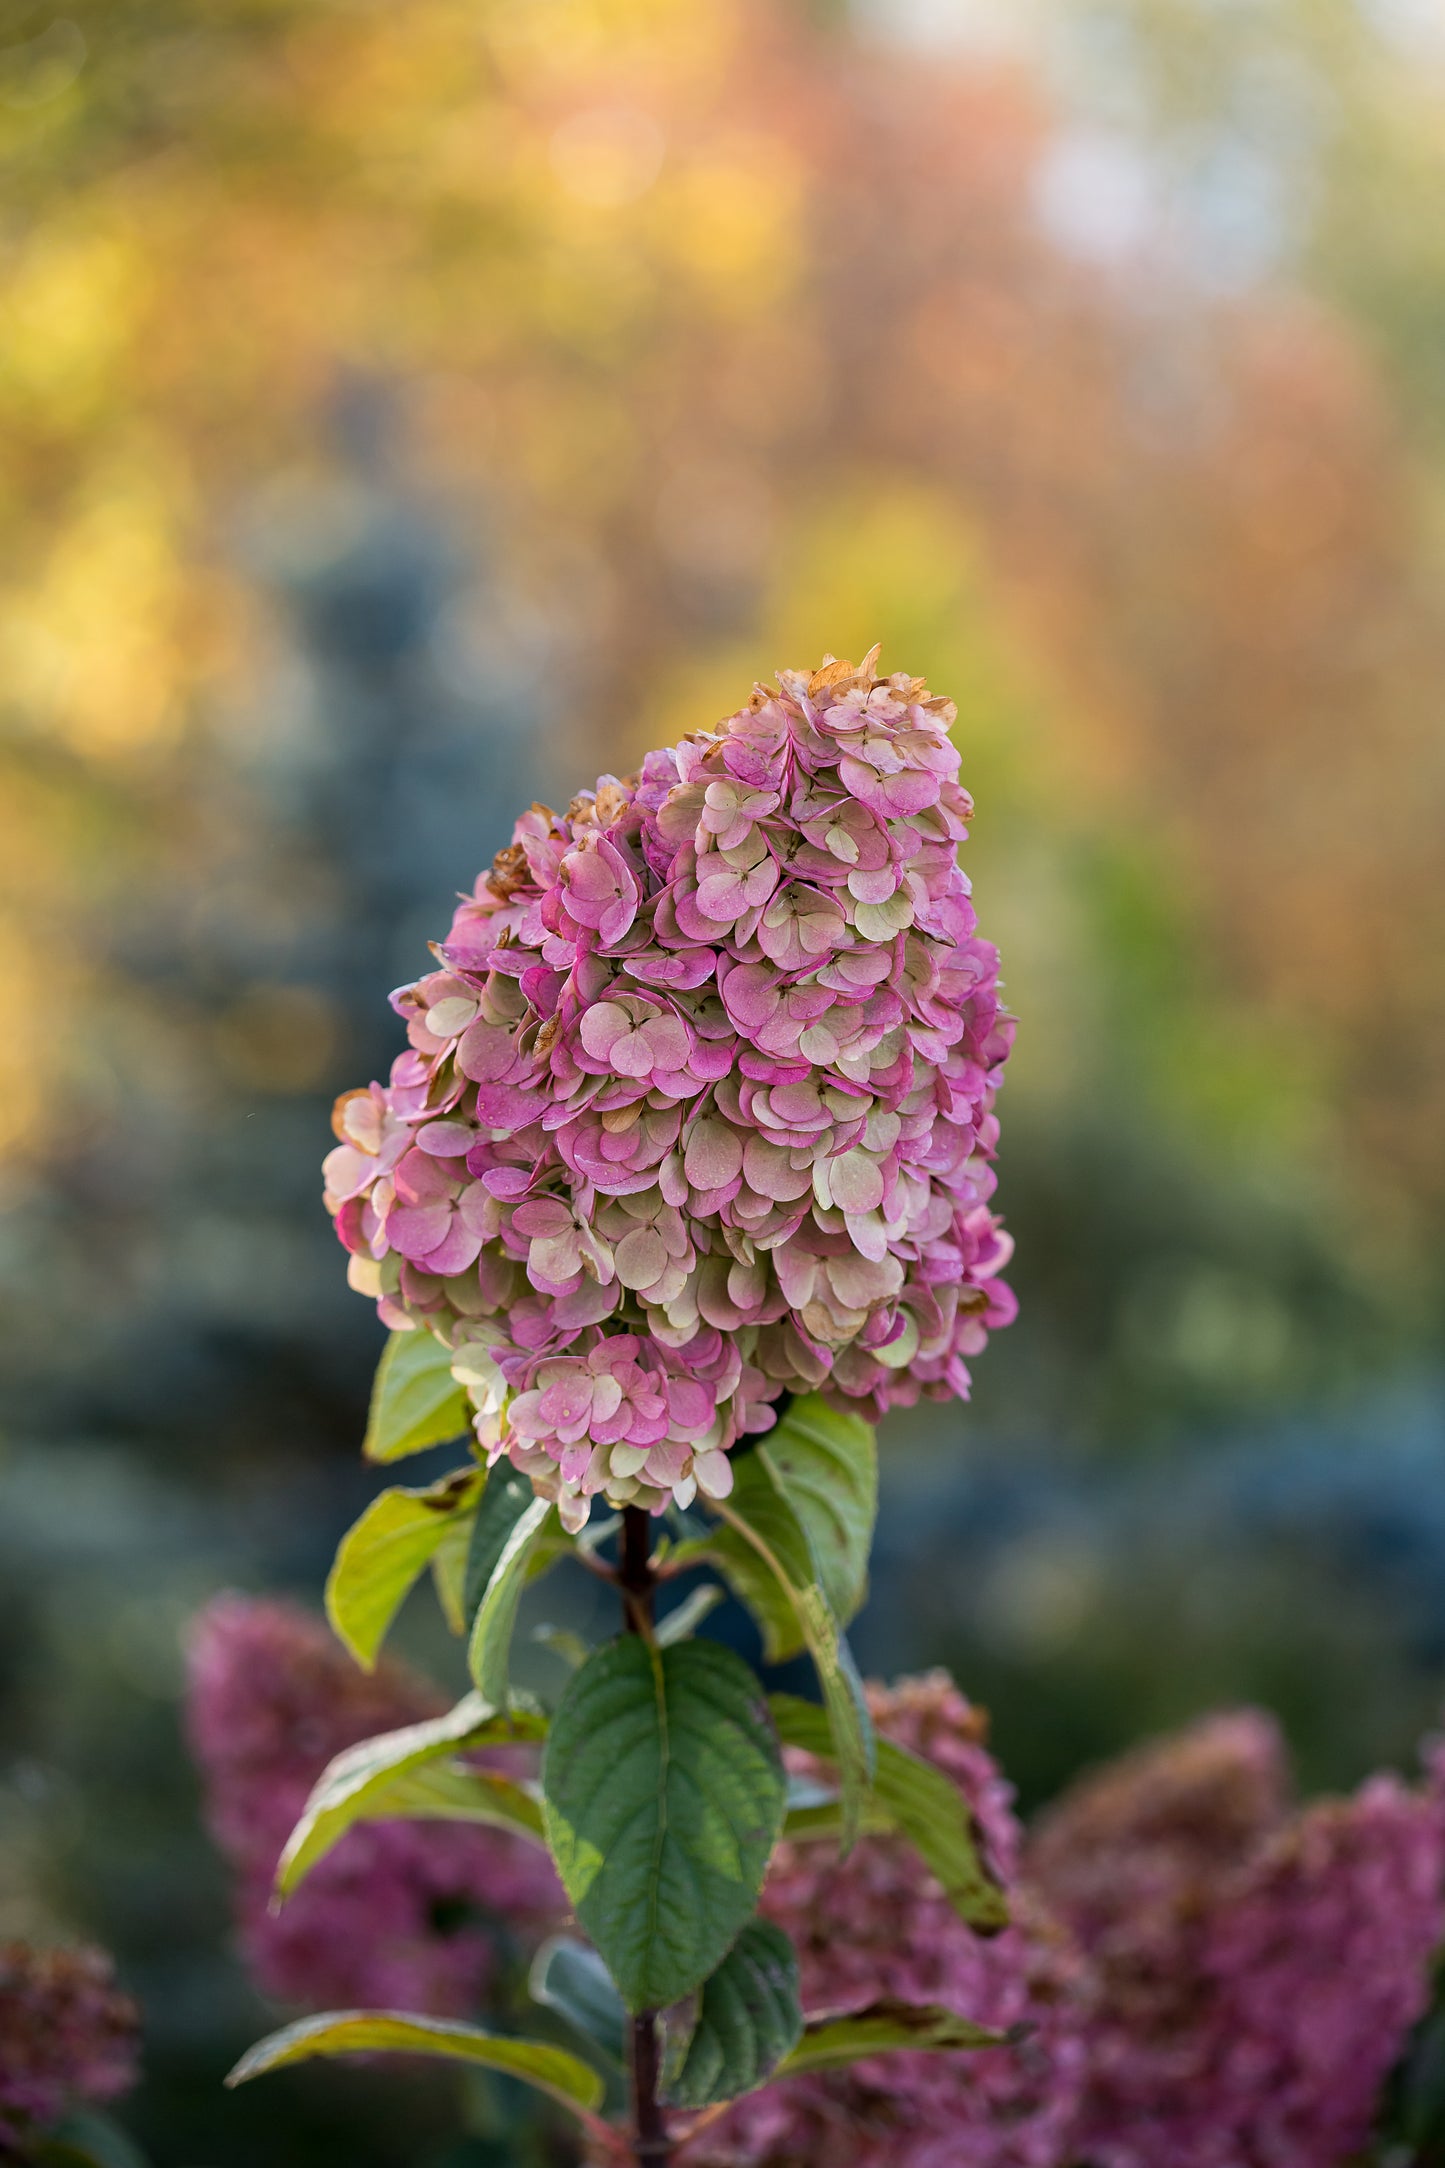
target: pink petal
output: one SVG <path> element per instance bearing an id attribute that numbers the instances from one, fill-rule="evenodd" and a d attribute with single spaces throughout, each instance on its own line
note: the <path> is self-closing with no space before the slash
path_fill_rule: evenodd
<path id="1" fill-rule="evenodd" d="M 710 1190 L 724 1187 L 741 1173 L 743 1162 L 743 1142 L 725 1122 L 715 1117 L 705 1117 L 694 1124 L 686 1143 L 683 1162 L 689 1183 L 696 1189 Z"/>

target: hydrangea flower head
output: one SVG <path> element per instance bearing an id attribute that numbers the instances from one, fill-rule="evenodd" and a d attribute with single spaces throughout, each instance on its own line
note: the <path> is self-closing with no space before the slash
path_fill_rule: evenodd
<path id="1" fill-rule="evenodd" d="M 411 1041 L 388 1079 L 339 1100 L 325 1189 L 356 1287 L 375 1296 L 389 1326 L 432 1330 L 454 1353 L 489 1457 L 506 1453 L 579 1528 L 595 1495 L 650 1508 L 728 1494 L 737 1438 L 771 1427 L 781 1394 L 818 1389 L 875 1419 L 890 1405 L 969 1391 L 968 1361 L 1015 1308 L 999 1277 L 1010 1246 L 992 1210 L 995 1094 L 1013 1031 L 999 1004 L 997 951 L 981 938 L 957 855 L 971 811 L 948 730 L 956 711 L 915 678 L 875 676 L 876 649 L 857 667 L 828 658 L 818 672 L 785 672 L 718 727 L 648 756 L 637 777 L 602 780 L 560 815 L 535 805 L 457 912 L 431 972 L 393 997 Z"/>
<path id="2" fill-rule="evenodd" d="M 107 2100 L 130 2089 L 137 2077 L 138 2015 L 134 2003 L 116 1988 L 111 1960 L 99 1950 L 86 1946 L 43 1950 L 19 1941 L 0 1945 L 0 2157 L 11 2158 L 10 2146 L 20 2147 L 30 2125 L 51 2122 L 72 2102 Z"/>
<path id="3" fill-rule="evenodd" d="M 1045 1816 L 1027 1857 L 1027 1873 L 1082 1945 L 1097 1987 L 1087 2035 L 1089 2069 L 1072 2151 L 1099 2168 L 1221 2168 L 1225 2162 L 1266 2161 L 1281 2168 L 1325 2168 L 1361 2157 L 1383 2081 L 1429 1998 L 1431 1958 L 1441 1936 L 1445 1832 L 1432 1798 L 1383 1773 L 1351 1797 L 1288 1810 L 1283 1746 L 1270 1719 L 1249 1712 L 1215 1717 L 1083 1781 Z"/>

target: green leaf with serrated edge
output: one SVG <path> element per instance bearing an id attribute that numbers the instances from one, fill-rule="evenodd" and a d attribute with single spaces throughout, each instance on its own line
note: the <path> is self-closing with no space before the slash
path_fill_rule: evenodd
<path id="1" fill-rule="evenodd" d="M 614 2066 L 623 2066 L 627 2041 L 627 2013 L 609 1973 L 598 1952 L 568 1936 L 551 1937 L 537 1952 L 529 1974 L 528 1991 L 534 2000 L 558 2013 Z"/>
<path id="2" fill-rule="evenodd" d="M 940 2006 L 907 2004 L 884 1999 L 854 2014 L 820 2019 L 808 2024 L 798 2045 L 780 2061 L 771 2076 L 781 2080 L 809 2071 L 850 2064 L 858 2059 L 893 2050 L 935 2052 L 1012 2045 L 1028 2028 L 999 2032 L 975 2024 Z"/>
<path id="3" fill-rule="evenodd" d="M 600 2104 L 604 2090 L 599 2074 L 571 2052 L 545 2043 L 497 2037 L 465 2023 L 383 2011 L 338 2011 L 304 2018 L 268 2036 L 244 2054 L 224 2081 L 232 2088 L 276 2069 L 314 2057 L 384 2052 L 433 2055 L 467 2062 L 514 2076 L 542 2091 L 576 2114 L 587 2115 Z"/>
<path id="4" fill-rule="evenodd" d="M 504 1460 L 499 1460 L 490 1474 L 471 1527 L 464 1577 L 463 1606 L 467 1623 L 473 1622 L 502 1552 L 516 1524 L 536 1496 L 531 1482 Z"/>
<path id="5" fill-rule="evenodd" d="M 391 1461 L 471 1433 L 473 1411 L 464 1390 L 451 1375 L 452 1354 L 429 1330 L 419 1328 L 392 1334 L 384 1350 L 375 1377 L 363 1450 L 364 1458 L 377 1462 Z"/>
<path id="6" fill-rule="evenodd" d="M 793 1400 L 779 1425 L 761 1441 L 756 1449 L 804 1528 L 822 1586 L 839 1625 L 846 1627 L 861 1608 L 867 1594 L 867 1571 L 877 1507 L 876 1443 L 873 1428 L 858 1415 L 837 1410 L 816 1393 Z"/>
<path id="7" fill-rule="evenodd" d="M 470 1509 L 485 1478 L 481 1470 L 464 1469 L 424 1489 L 391 1488 L 378 1494 L 341 1541 L 326 1584 L 325 1609 L 337 1636 L 365 1669 L 373 1669 L 380 1646 L 406 1595 L 433 1558 L 451 1526 Z"/>
<path id="8" fill-rule="evenodd" d="M 755 1918 L 744 1927 L 732 1949 L 702 1986 L 697 2013 L 680 2068 L 668 2075 L 663 2094 L 669 2105 L 685 2109 L 699 2109 L 740 2096 L 764 2084 L 783 2057 L 796 2047 L 804 2031 L 796 1955 L 786 1935 L 772 1923 Z"/>
<path id="9" fill-rule="evenodd" d="M 629 1634 L 601 1648 L 573 1678 L 554 1717 L 543 1764 L 544 1814 L 553 1857 L 580 1923 L 601 1953 L 629 2009 L 637 2012 L 677 2002 L 712 1972 L 754 1909 L 783 1813 L 786 1789 L 780 1754 L 758 1680 L 739 1656 L 715 1643 L 691 1640 L 665 1650 Z"/>
<path id="10" fill-rule="evenodd" d="M 277 1896 L 288 1895 L 356 1820 L 369 1817 L 380 1798 L 403 1776 L 464 1749 L 539 1739 L 545 1735 L 546 1721 L 528 1713 L 500 1711 L 479 1694 L 471 1692 L 446 1714 L 359 1742 L 333 1758 L 317 1781 L 277 1865 Z"/>
<path id="11" fill-rule="evenodd" d="M 655 1636 L 659 1646 L 671 1646 L 690 1637 L 699 1625 L 726 1597 L 726 1592 L 714 1582 L 696 1588 L 657 1624 Z"/>
<path id="12" fill-rule="evenodd" d="M 967 1801 L 941 1769 L 882 1735 L 876 1740 L 876 1769 L 870 1807 L 910 1840 L 960 1916 L 980 1934 L 996 1933 L 1009 1924 L 1007 1897 L 986 1868 Z M 830 1727 L 825 1710 L 796 1696 L 771 1695 L 770 1706 L 782 1741 L 828 1759 L 834 1758 Z M 787 1834 L 810 1834 L 804 1818 L 799 1828 Z"/>
<path id="13" fill-rule="evenodd" d="M 528 1578 L 529 1556 L 555 1511 L 549 1500 L 534 1497 L 517 1519 L 502 1548 L 474 1619 L 468 1650 L 468 1666 L 478 1691 L 499 1706 L 505 1702 L 508 1690 L 511 1643 L 521 1594 Z"/>
<path id="14" fill-rule="evenodd" d="M 801 1641 L 813 1659 L 828 1714 L 842 1800 L 843 1842 L 845 1851 L 858 1832 L 874 1766 L 873 1729 L 853 1660 L 816 1576 L 806 1536 L 794 1512 L 754 1453 L 746 1456 L 738 1467 L 732 1496 L 712 1506 L 728 1525 L 713 1539 L 714 1556 L 743 1599 L 756 1579 L 755 1561 L 771 1579 L 768 1604 L 786 1603 L 796 1620 Z"/>

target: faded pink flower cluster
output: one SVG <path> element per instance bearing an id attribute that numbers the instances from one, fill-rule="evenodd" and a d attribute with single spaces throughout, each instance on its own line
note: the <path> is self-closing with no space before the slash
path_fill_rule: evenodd
<path id="1" fill-rule="evenodd" d="M 891 1404 L 968 1392 L 967 1360 L 1015 1310 L 999 1273 L 1010 1247 L 990 1207 L 997 1126 L 991 1107 L 1013 1031 L 999 1004 L 997 951 L 980 939 L 957 853 L 971 809 L 947 732 L 955 709 L 909 677 L 874 678 L 875 649 L 861 664 L 787 673 L 717 728 L 647 757 L 639 777 L 603 780 L 561 816 L 535 806 L 456 915 L 433 972 L 393 997 L 411 1040 L 389 1079 L 338 1101 L 325 1193 L 358 1286 L 393 1327 L 428 1327 L 453 1350 L 488 1454 L 507 1453 L 579 1528 L 595 1495 L 653 1508 L 731 1489 L 728 1451 L 741 1434 L 769 1429 L 780 1394 L 821 1388 L 874 1418 Z"/>
<path id="2" fill-rule="evenodd" d="M 841 1864 L 822 1847 L 780 1846 L 763 1903 L 798 1945 L 808 2009 L 857 2009 L 882 1994 L 942 2003 L 980 2021 L 1032 2027 L 1017 2048 L 956 2056 L 891 2056 L 778 2084 L 742 2101 L 682 2150 L 689 2168 L 1141 2168 L 1346 2168 L 1367 2144 L 1385 2079 L 1430 1997 L 1431 1960 L 1445 1926 L 1445 1753 L 1436 1753 L 1425 1789 L 1376 1775 L 1352 1798 L 1291 1809 L 1283 1748 L 1274 1723 L 1255 1711 L 1219 1716 L 1128 1757 L 1072 1788 L 1022 1848 L 1002 1780 L 982 1745 L 982 1721 L 941 1674 L 869 1693 L 878 1726 L 945 1768 L 968 1798 L 987 1848 L 1009 1886 L 1015 1926 L 993 1942 L 979 1942 L 957 1920 L 914 1853 L 898 1841 L 868 1837 Z"/>
<path id="3" fill-rule="evenodd" d="M 1070 2156 L 1101 2168 L 1215 2168 L 1250 2160 L 1285 2168 L 1342 2168 L 1367 2141 L 1384 2080 L 1430 1997 L 1430 1962 L 1444 1927 L 1445 1828 L 1438 1798 L 1378 1774 L 1351 1798 L 1287 1810 L 1284 1749 L 1269 1718 L 1250 1712 L 1218 1717 L 1131 1756 L 1077 1786 L 1044 1818 L 1026 1858 L 1027 1878 L 1076 1937 L 1094 1975 L 1096 2002 L 1087 2030 L 1087 2080 Z"/>
<path id="4" fill-rule="evenodd" d="M 97 1948 L 81 1947 L 43 1950 L 21 1942 L 0 1945 L 0 2156 L 7 2156 L 31 2126 L 51 2123 L 72 2103 L 105 2101 L 130 2089 L 137 2077 L 138 2015 L 134 2003 L 116 1988 L 111 1960 Z"/>
<path id="5" fill-rule="evenodd" d="M 236 1872 L 236 1907 L 243 1959 L 263 1989 L 285 2000 L 318 2007 L 357 2004 L 450 2016 L 474 2014 L 487 2003 L 503 1946 L 534 1941 L 565 1914 L 565 1900 L 543 1849 L 502 1831 L 458 1824 L 393 1821 L 358 1824 L 314 1870 L 278 1914 L 268 1908 L 277 1860 L 317 1777 L 334 1754 L 364 1738 L 436 1715 L 445 1705 L 423 1681 L 385 1659 L 371 1675 L 360 1672 L 319 1620 L 292 1604 L 230 1596 L 214 1601 L 195 1621 L 189 1653 L 188 1722 L 192 1748 L 205 1778 L 211 1834 Z"/>
<path id="6" fill-rule="evenodd" d="M 960 1695 L 943 1672 L 870 1689 L 869 1705 L 880 1730 L 942 1767 L 967 1798 L 989 1862 L 1009 1888 L 1014 1923 L 998 1937 L 981 1940 L 962 1921 L 903 1839 L 865 1837 L 843 1862 L 829 1845 L 784 1843 L 777 1849 L 764 1893 L 763 1911 L 789 1934 L 798 1949 L 806 2010 L 856 2010 L 883 1996 L 939 2005 L 999 2030 L 1024 2022 L 1029 2036 L 1014 2046 L 972 2054 L 885 2054 L 842 2069 L 781 2082 L 743 2100 L 681 2153 L 691 2168 L 804 2168 L 1057 2168 L 1071 2160 L 1070 2143 L 1083 2084 L 1088 1985 L 1085 1968 L 1067 1937 L 1017 1880 L 1020 1835 L 1008 1787 L 985 1746 L 986 1719 Z M 788 1754 L 797 1774 L 816 1773 L 806 1757 Z"/>

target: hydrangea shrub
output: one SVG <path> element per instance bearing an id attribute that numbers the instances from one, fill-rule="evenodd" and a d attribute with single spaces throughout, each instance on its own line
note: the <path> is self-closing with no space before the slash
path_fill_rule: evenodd
<path id="1" fill-rule="evenodd" d="M 971 811 L 948 732 L 955 710 L 908 675 L 877 676 L 876 653 L 760 685 L 739 712 L 574 799 L 564 816 L 536 805 L 456 913 L 429 972 L 393 998 L 410 1041 L 389 1075 L 339 1100 L 325 1189 L 352 1279 L 390 1326 L 364 1450 L 381 1462 L 463 1437 L 471 1457 L 437 1484 L 383 1491 L 343 1542 L 327 1588 L 330 1618 L 353 1655 L 370 1667 L 404 1594 L 427 1565 L 466 1647 L 473 1689 L 454 1707 L 345 1747 L 321 1774 L 280 1857 L 276 1896 L 287 1900 L 356 1825 L 455 1816 L 546 1846 L 580 1932 L 539 1954 L 533 1986 L 574 2042 L 504 2036 L 423 2011 L 347 2010 L 300 2021 L 244 2058 L 236 2079 L 314 2054 L 421 2049 L 521 2075 L 569 2109 L 598 2159 L 668 2162 L 740 2095 L 852 2059 L 1013 2048 L 996 2026 L 933 1995 L 885 1992 L 866 2009 L 808 2011 L 794 1944 L 758 1903 L 778 1843 L 846 1852 L 866 1829 L 914 1846 L 969 1935 L 1000 1932 L 1008 1913 L 965 1797 L 924 1758 L 876 1734 L 843 1634 L 864 1597 L 876 1494 L 874 1423 L 891 1405 L 967 1393 L 970 1361 L 1014 1312 L 994 1194 L 995 1098 L 1013 1033 L 957 857 Z M 508 1653 L 523 1587 L 565 1559 L 613 1585 L 623 1631 L 581 1661 L 555 1710 L 541 1711 L 512 1687 Z M 769 1656 L 810 1652 L 823 1705 L 774 1696 L 730 1647 L 695 1634 L 706 1592 L 658 1617 L 658 1593 L 682 1575 L 721 1577 L 755 1614 Z M 542 1752 L 535 1783 L 477 1760 L 482 1750 L 535 1742 Z M 796 1797 L 783 1746 L 809 1753 L 826 1776 Z"/>

